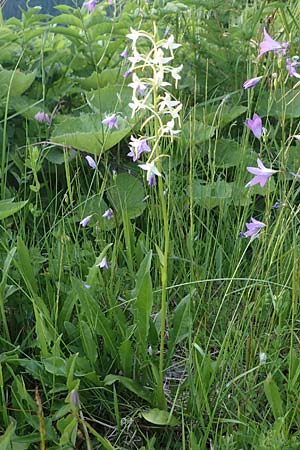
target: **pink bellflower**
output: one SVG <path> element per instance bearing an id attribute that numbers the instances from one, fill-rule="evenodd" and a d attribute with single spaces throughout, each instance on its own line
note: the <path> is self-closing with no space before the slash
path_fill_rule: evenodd
<path id="1" fill-rule="evenodd" d="M 80 225 L 83 227 L 86 227 L 89 223 L 91 219 L 92 215 L 90 215 L 86 217 L 80 221 Z"/>
<path id="2" fill-rule="evenodd" d="M 102 215 L 102 217 L 108 219 L 108 220 L 112 219 L 114 215 L 112 209 L 109 209 L 105 211 Z"/>
<path id="3" fill-rule="evenodd" d="M 271 177 L 274 173 L 278 172 L 275 170 L 269 169 L 265 167 L 261 160 L 258 157 L 257 162 L 258 167 L 247 167 L 247 171 L 255 175 L 255 176 L 251 181 L 247 183 L 245 187 L 248 187 L 253 186 L 259 183 L 261 187 L 264 187 L 269 177 Z"/>
<path id="4" fill-rule="evenodd" d="M 295 57 L 291 59 L 289 58 L 286 59 L 286 68 L 290 77 L 293 77 L 300 78 L 300 74 L 297 73 L 296 68 L 296 67 L 300 65 L 298 62 L 298 57 Z"/>
<path id="5" fill-rule="evenodd" d="M 253 119 L 247 118 L 244 124 L 244 125 L 248 127 L 252 132 L 256 138 L 260 139 L 263 134 L 262 121 L 262 120 L 259 115 L 255 113 L 253 116 Z"/>
<path id="6" fill-rule="evenodd" d="M 35 114 L 35 119 L 40 123 L 48 123 L 50 126 L 51 122 L 49 115 L 46 113 L 41 111 Z"/>
<path id="7" fill-rule="evenodd" d="M 240 233 L 240 237 L 249 237 L 252 239 L 257 238 L 259 237 L 259 233 L 262 228 L 266 226 L 264 223 L 257 220 L 253 218 L 251 218 L 251 222 L 247 223 L 246 224 L 247 231 L 246 232 L 242 232 Z"/>
<path id="8" fill-rule="evenodd" d="M 97 1 L 98 0 L 91 0 L 87 1 L 83 3 L 83 7 L 88 8 L 89 12 L 92 13 L 94 12 Z"/>
<path id="9" fill-rule="evenodd" d="M 260 44 L 260 52 L 258 56 L 259 59 L 264 53 L 270 52 L 268 51 L 273 51 L 278 54 L 285 55 L 289 44 L 288 42 L 284 42 L 281 44 L 273 39 L 271 37 L 268 33 L 264 27 L 264 38 L 262 42 Z"/>
<path id="10" fill-rule="evenodd" d="M 110 129 L 114 128 L 118 129 L 118 120 L 116 115 L 114 114 L 108 117 L 103 120 L 102 119 L 102 124 L 106 125 Z"/>
<path id="11" fill-rule="evenodd" d="M 246 80 L 243 84 L 243 88 L 246 90 L 253 87 L 257 84 L 259 83 L 262 78 L 262 76 L 258 77 L 256 77 Z"/>
<path id="12" fill-rule="evenodd" d="M 96 169 L 97 165 L 95 161 L 91 156 L 87 155 L 86 157 L 85 155 L 85 158 L 87 161 L 89 165 L 92 169 Z"/>
<path id="13" fill-rule="evenodd" d="M 130 151 L 127 155 L 127 156 L 132 157 L 133 162 L 137 161 L 143 152 L 149 153 L 151 150 L 148 144 L 147 143 L 146 139 L 137 139 L 132 136 L 131 137 L 131 142 L 129 143 Z"/>
<path id="14" fill-rule="evenodd" d="M 109 268 L 106 257 L 104 257 L 100 262 L 100 263 L 96 265 L 98 267 L 102 269 L 107 269 L 105 270 L 109 269 Z"/>

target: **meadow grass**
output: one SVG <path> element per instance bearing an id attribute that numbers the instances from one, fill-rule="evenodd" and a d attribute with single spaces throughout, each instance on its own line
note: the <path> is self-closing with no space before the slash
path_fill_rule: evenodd
<path id="1" fill-rule="evenodd" d="M 1 155 L 0 250 L 1 263 L 0 284 L 0 413 L 0 450 L 143 449 L 224 449 L 288 450 L 300 448 L 299 385 L 300 381 L 299 338 L 299 179 L 289 174 L 300 168 L 298 133 L 299 104 L 297 78 L 287 76 L 285 57 L 270 52 L 256 60 L 265 24 L 276 41 L 290 41 L 289 56 L 297 56 L 300 9 L 296 0 L 286 2 L 215 0 L 208 2 L 184 0 L 178 2 L 114 2 L 112 7 L 99 3 L 93 14 L 83 9 L 65 10 L 53 29 L 32 11 L 23 15 L 22 26 L 12 22 L 2 23 L 3 60 L 1 106 Z M 171 94 L 182 102 L 180 135 L 158 139 L 159 121 L 149 121 L 141 131 L 141 124 L 149 117 L 142 114 L 129 122 L 127 104 L 112 97 L 111 87 L 127 96 L 128 82 L 118 75 L 129 67 L 118 59 L 131 26 L 162 39 L 167 24 L 182 47 L 176 50 L 176 66 L 184 65 L 177 89 L 172 83 Z M 155 162 L 163 177 L 157 177 L 157 186 L 149 186 L 142 170 L 127 157 L 129 135 L 155 137 L 151 144 L 160 140 L 157 155 L 169 155 Z M 100 139 L 87 112 L 99 116 L 116 112 L 126 133 L 110 145 L 113 129 L 94 152 L 93 139 Z M 268 167 L 278 170 L 263 187 L 244 188 L 251 177 L 245 166 L 255 166 L 257 156 Z M 15 97 L 14 73 L 35 71 L 36 81 Z M 257 140 L 243 123 L 256 112 L 261 115 L 266 134 Z M 239 236 L 252 216 L 265 224 L 257 240 Z M 56 104 L 59 108 L 50 127 L 33 119 L 38 110 L 51 112 Z M 250 90 L 242 90 L 244 80 L 263 75 L 262 81 Z M 92 154 L 98 167 L 92 170 L 83 156 Z M 110 207 L 115 215 L 110 221 L 101 216 Z M 153 109 L 158 113 L 159 93 L 153 96 Z M 88 226 L 80 227 L 80 221 L 91 214 Z M 106 257 L 109 270 L 98 267 Z M 10 42 L 14 42 L 16 55 L 9 53 Z M 18 31 L 16 42 L 11 37 L 15 26 Z M 102 65 L 111 72 L 102 75 Z M 104 110 L 110 100 L 113 109 Z M 97 127 L 105 129 L 97 118 Z M 136 9 L 143 8 L 143 18 Z M 80 133 L 89 133 L 81 140 Z"/>

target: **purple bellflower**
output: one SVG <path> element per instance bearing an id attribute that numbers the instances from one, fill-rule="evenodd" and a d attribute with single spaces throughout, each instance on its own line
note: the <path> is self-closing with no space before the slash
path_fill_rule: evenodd
<path id="1" fill-rule="evenodd" d="M 259 83 L 262 78 L 262 76 L 258 77 L 257 77 L 246 80 L 243 84 L 243 88 L 246 90 L 253 87 L 257 84 Z"/>
<path id="2" fill-rule="evenodd" d="M 271 209 L 277 209 L 282 207 L 284 205 L 278 201 L 276 201 L 271 207 Z"/>
<path id="3" fill-rule="evenodd" d="M 129 55 L 127 46 L 120 54 L 120 55 L 123 59 L 127 59 Z"/>
<path id="4" fill-rule="evenodd" d="M 87 155 L 86 157 L 85 155 L 85 158 L 87 161 L 89 165 L 92 169 L 96 169 L 97 165 L 95 161 L 91 156 Z"/>
<path id="5" fill-rule="evenodd" d="M 79 397 L 77 391 L 73 389 L 71 392 L 70 397 L 71 404 L 76 407 L 80 406 L 79 405 Z"/>
<path id="6" fill-rule="evenodd" d="M 289 44 L 288 42 L 284 42 L 281 44 L 273 39 L 271 37 L 268 33 L 264 27 L 264 38 L 262 42 L 260 44 L 260 54 L 259 52 L 258 58 L 259 58 L 265 53 L 270 51 L 274 51 L 278 54 L 285 55 Z"/>
<path id="7" fill-rule="evenodd" d="M 247 167 L 247 171 L 255 175 L 255 176 L 251 181 L 247 183 L 245 187 L 248 187 L 253 186 L 259 183 L 261 187 L 264 187 L 269 177 L 271 177 L 274 173 L 278 172 L 275 170 L 269 169 L 265 167 L 261 160 L 258 158 L 257 160 L 258 168 L 254 167 Z"/>
<path id="8" fill-rule="evenodd" d="M 102 215 L 102 217 L 108 219 L 108 220 L 112 219 L 114 215 L 112 209 L 109 209 L 105 211 Z"/>
<path id="9" fill-rule="evenodd" d="M 103 120 L 102 119 L 102 124 L 107 125 L 109 129 L 115 128 L 118 129 L 118 123 L 117 116 L 114 114 L 108 117 Z"/>
<path id="10" fill-rule="evenodd" d="M 260 139 L 263 134 L 262 121 L 262 120 L 259 115 L 255 113 L 253 116 L 253 119 L 247 118 L 244 124 L 244 125 L 248 127 L 252 132 L 256 138 Z"/>
<path id="11" fill-rule="evenodd" d="M 148 153 L 152 150 L 150 148 L 147 143 L 146 139 L 137 139 L 132 136 L 131 137 L 131 142 L 129 143 L 130 151 L 127 155 L 127 156 L 131 157 L 134 162 L 140 158 L 141 154 L 145 152 Z"/>
<path id="12" fill-rule="evenodd" d="M 48 114 L 44 112 L 40 111 L 41 112 L 36 113 L 35 118 L 39 123 L 48 123 L 50 126 L 51 122 L 51 121 Z"/>
<path id="13" fill-rule="evenodd" d="M 290 172 L 288 173 L 298 181 L 300 181 L 300 175 L 298 173 L 292 172 Z"/>
<path id="14" fill-rule="evenodd" d="M 123 75 L 124 78 L 126 79 L 130 77 L 132 73 L 132 72 L 130 69 L 126 71 Z"/>
<path id="15" fill-rule="evenodd" d="M 80 225 L 83 227 L 86 227 L 89 223 L 91 219 L 92 215 L 90 215 L 86 217 L 80 221 Z"/>
<path id="16" fill-rule="evenodd" d="M 257 238 L 259 237 L 259 233 L 262 228 L 266 226 L 264 223 L 257 220 L 253 218 L 251 218 L 251 222 L 246 224 L 247 231 L 245 232 L 241 232 L 240 235 L 242 237 L 249 237 L 252 239 Z"/>
<path id="17" fill-rule="evenodd" d="M 89 12 L 92 13 L 94 12 L 97 1 L 98 0 L 91 0 L 87 1 L 83 3 L 83 7 L 88 8 Z"/>
<path id="18" fill-rule="evenodd" d="M 98 266 L 99 268 L 108 270 L 109 268 L 106 257 L 105 257 L 99 262 L 101 263 L 97 264 L 97 268 Z"/>
<path id="19" fill-rule="evenodd" d="M 296 68 L 296 67 L 300 65 L 298 62 L 298 57 L 295 57 L 291 59 L 289 58 L 286 59 L 286 68 L 290 77 L 293 77 L 300 78 L 300 75 L 297 73 Z"/>

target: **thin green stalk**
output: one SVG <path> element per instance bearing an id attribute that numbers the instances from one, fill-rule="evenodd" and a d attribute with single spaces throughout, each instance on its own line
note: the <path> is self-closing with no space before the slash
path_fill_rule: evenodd
<path id="1" fill-rule="evenodd" d="M 159 364 L 159 371 L 158 394 L 158 406 L 162 409 L 166 409 L 166 401 L 163 388 L 164 376 L 164 359 L 165 337 L 167 310 L 167 296 L 168 274 L 169 237 L 169 225 L 168 212 L 166 200 L 164 193 L 164 187 L 162 178 L 159 176 L 158 183 L 159 197 L 162 210 L 163 224 L 164 251 L 163 252 L 163 261 L 161 261 L 161 320 L 160 341 Z M 154 111 L 158 111 L 158 102 L 159 100 L 156 87 L 153 87 L 153 99 Z M 156 140 L 159 141 L 159 122 L 157 116 L 155 116 L 154 128 Z M 156 147 L 156 154 L 159 172 L 161 164 L 159 157 L 159 144 Z"/>

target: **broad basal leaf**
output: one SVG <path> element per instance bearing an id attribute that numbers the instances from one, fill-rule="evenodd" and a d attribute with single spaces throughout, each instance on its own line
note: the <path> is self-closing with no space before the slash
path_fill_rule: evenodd
<path id="1" fill-rule="evenodd" d="M 119 118 L 118 119 L 119 128 L 110 130 L 105 126 L 103 126 L 101 122 L 104 118 L 98 114 L 87 113 L 76 117 L 68 116 L 62 118 L 60 123 L 55 126 L 53 133 L 51 137 L 51 142 L 66 145 L 95 155 L 99 155 L 103 152 L 111 148 L 120 142 L 129 133 L 131 128 L 129 124 L 125 119 Z"/>
<path id="2" fill-rule="evenodd" d="M 120 219 L 122 218 L 122 214 L 126 214 L 129 219 L 137 217 L 142 214 L 146 206 L 145 202 L 143 200 L 145 196 L 143 186 L 140 180 L 133 176 L 127 173 L 123 173 L 118 175 L 115 179 L 114 184 L 108 190 L 108 198 L 112 205 L 114 210 L 119 214 Z"/>

